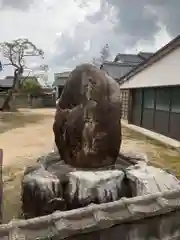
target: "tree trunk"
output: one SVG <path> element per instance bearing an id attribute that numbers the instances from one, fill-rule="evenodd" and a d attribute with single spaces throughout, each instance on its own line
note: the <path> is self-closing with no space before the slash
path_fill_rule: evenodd
<path id="1" fill-rule="evenodd" d="M 15 69 L 14 73 L 14 77 L 13 84 L 10 90 L 9 90 L 4 102 L 1 108 L 0 107 L 0 111 L 9 111 L 10 109 L 10 104 L 9 104 L 12 97 L 13 92 L 17 84 L 20 74 L 21 76 L 21 71 L 23 71 L 19 68 L 20 69 Z"/>
<path id="2" fill-rule="evenodd" d="M 10 104 L 9 103 L 12 97 L 13 90 L 11 88 L 8 92 L 7 97 L 6 97 L 4 102 L 0 110 L 3 111 L 9 111 L 10 109 Z"/>

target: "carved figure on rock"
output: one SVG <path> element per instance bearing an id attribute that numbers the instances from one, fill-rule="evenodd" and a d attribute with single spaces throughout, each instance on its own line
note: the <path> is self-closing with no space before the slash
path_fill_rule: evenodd
<path id="1" fill-rule="evenodd" d="M 71 73 L 60 98 L 57 103 L 57 107 L 53 129 L 55 137 L 55 142 L 62 158 L 66 163 L 78 168 L 94 168 L 108 166 L 114 164 L 118 155 L 121 142 L 121 125 L 120 121 L 121 115 L 120 89 L 118 83 L 95 66 L 90 64 L 83 64 L 76 67 Z"/>

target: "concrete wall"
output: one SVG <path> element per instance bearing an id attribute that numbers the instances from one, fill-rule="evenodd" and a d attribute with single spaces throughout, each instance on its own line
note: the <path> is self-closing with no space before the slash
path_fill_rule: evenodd
<path id="1" fill-rule="evenodd" d="M 121 86 L 122 90 L 124 88 L 130 88 L 151 87 L 162 86 L 175 85 L 179 85 L 180 83 L 179 77 L 180 75 L 179 58 L 180 60 L 180 47 L 179 47 L 153 64 L 135 75 L 123 84 Z"/>
<path id="2" fill-rule="evenodd" d="M 35 108 L 48 107 L 55 107 L 55 97 L 47 96 L 37 98 L 33 98 L 30 102 L 30 100 L 27 95 L 21 94 L 14 94 L 10 103 L 11 107 L 14 108 L 24 108 L 31 107 Z M 6 97 L 6 94 L 2 93 L 0 93 L 0 107 L 1 107 Z"/>
<path id="3" fill-rule="evenodd" d="M 12 99 L 10 103 L 11 106 L 14 107 L 16 106 L 17 108 L 22 107 L 26 107 L 30 104 L 28 104 L 28 99 L 27 95 L 17 94 L 19 95 L 13 95 Z M 2 93 L 0 93 L 0 107 L 2 106 L 4 101 L 6 97 L 6 94 Z"/>

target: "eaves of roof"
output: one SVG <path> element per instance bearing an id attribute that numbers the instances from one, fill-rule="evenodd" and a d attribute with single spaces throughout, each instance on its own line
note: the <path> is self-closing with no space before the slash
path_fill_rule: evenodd
<path id="1" fill-rule="evenodd" d="M 180 46 L 180 35 L 179 35 L 171 41 L 156 52 L 146 60 L 139 64 L 122 77 L 119 80 L 120 83 L 124 82 L 132 77 L 136 74 L 142 71 L 146 68 L 150 66 L 161 59 L 162 58 Z"/>

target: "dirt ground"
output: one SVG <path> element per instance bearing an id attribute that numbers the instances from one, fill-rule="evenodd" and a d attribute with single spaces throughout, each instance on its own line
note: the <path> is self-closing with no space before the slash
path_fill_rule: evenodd
<path id="1" fill-rule="evenodd" d="M 6 113 L 0 113 L 0 146 L 3 150 L 4 155 L 3 160 L 3 181 L 4 185 L 3 202 L 3 218 L 4 222 L 9 221 L 13 217 L 17 217 L 19 213 L 20 205 L 20 184 L 22 175 L 27 165 L 33 164 L 38 156 L 45 154 L 52 150 L 53 144 L 53 135 L 52 131 L 53 117 L 55 110 L 53 109 L 20 109 L 20 112 Z"/>
<path id="2" fill-rule="evenodd" d="M 2 148 L 4 152 L 4 166 L 8 166 L 16 164 L 20 164 L 28 159 L 33 158 L 44 152 L 48 152 L 52 146 L 53 142 L 52 126 L 53 122 L 53 118 L 54 110 L 52 109 L 35 109 L 29 110 L 21 109 L 21 111 L 17 113 L 0 113 L 5 116 L 0 116 L 0 148 Z"/>
<path id="3" fill-rule="evenodd" d="M 20 209 L 20 183 L 23 172 L 26 166 L 34 163 L 37 157 L 50 151 L 53 146 L 53 136 L 52 129 L 53 117 L 55 110 L 53 109 L 22 109 L 16 113 L 0 113 L 0 148 L 2 148 L 4 152 L 3 177 L 4 186 L 3 201 L 3 221 L 6 222 L 10 221 L 14 217 L 19 217 Z M 151 163 L 157 166 L 167 168 L 176 173 L 179 178 L 180 176 L 180 154 L 176 151 L 166 147 L 158 142 L 145 137 L 126 128 L 123 128 L 123 141 L 121 149 L 124 151 L 146 154 Z"/>

